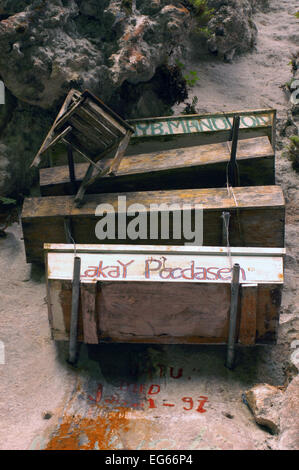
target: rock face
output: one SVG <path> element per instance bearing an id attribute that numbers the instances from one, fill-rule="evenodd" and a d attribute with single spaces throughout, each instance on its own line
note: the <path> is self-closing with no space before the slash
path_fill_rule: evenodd
<path id="1" fill-rule="evenodd" d="M 283 392 L 276 387 L 266 384 L 259 384 L 254 387 L 245 393 L 246 398 L 248 405 L 252 412 L 257 423 L 268 428 L 273 434 L 278 434 L 279 430 L 279 419 L 280 409 L 283 398 Z"/>
<path id="2" fill-rule="evenodd" d="M 208 27 L 211 32 L 211 36 L 208 40 L 208 47 L 211 52 L 221 56 L 227 61 L 231 61 L 236 53 L 245 52 L 249 50 L 255 45 L 257 34 L 257 30 L 252 18 L 254 7 L 256 2 L 248 0 L 233 0 L 229 1 L 215 0 L 208 0 L 209 7 L 215 8 L 217 13 L 213 15 L 212 19 L 208 22 Z"/>
<path id="3" fill-rule="evenodd" d="M 281 409 L 280 422 L 281 430 L 281 434 L 278 446 L 280 450 L 299 450 L 299 409 L 298 405 L 299 397 L 299 375 L 297 375 L 290 384 L 286 390 L 283 405 Z"/>
<path id="4" fill-rule="evenodd" d="M 109 101 L 112 94 L 126 80 L 132 83 L 151 80 L 157 67 L 163 64 L 176 44 L 182 42 L 181 38 L 186 37 L 191 17 L 190 12 L 177 1 L 170 5 L 162 1 L 154 2 L 150 9 L 145 2 L 139 2 L 139 8 L 131 1 L 118 0 L 97 2 L 95 1 L 55 0 L 51 2 L 34 1 L 24 10 L 2 20 L 0 24 L 0 45 L 2 53 L 0 59 L 1 75 L 8 89 L 20 100 L 47 109 L 51 108 L 72 86 L 91 89 L 105 101 Z"/>
<path id="5" fill-rule="evenodd" d="M 299 340 L 297 339 L 291 343 L 291 354 L 286 370 L 286 384 L 283 390 L 280 388 L 272 386 L 268 384 L 261 384 L 257 385 L 245 393 L 247 403 L 252 412 L 257 423 L 268 428 L 272 434 L 277 434 L 277 449 L 284 450 L 298 450 L 299 446 L 299 409 L 298 405 L 299 397 Z"/>
<path id="6" fill-rule="evenodd" d="M 176 58 L 184 57 L 188 50 L 190 32 L 198 20 L 198 14 L 192 5 L 193 0 L 102 0 L 54 0 L 48 3 L 41 0 L 24 1 L 10 0 L 0 0 L 0 78 L 4 81 L 6 89 L 6 110 L 0 109 L 0 195 L 16 193 L 28 190 L 35 174 L 29 171 L 29 165 L 64 97 L 72 87 L 81 90 L 88 88 L 111 106 L 125 118 L 163 114 L 169 114 L 171 106 L 177 101 L 186 99 L 186 86 L 174 65 Z M 252 18 L 253 6 L 257 0 L 235 0 L 231 1 L 207 0 L 205 8 L 214 8 L 213 16 L 207 25 L 209 33 L 205 40 L 210 50 L 230 60 L 235 53 L 248 50 L 255 43 L 256 31 Z"/>

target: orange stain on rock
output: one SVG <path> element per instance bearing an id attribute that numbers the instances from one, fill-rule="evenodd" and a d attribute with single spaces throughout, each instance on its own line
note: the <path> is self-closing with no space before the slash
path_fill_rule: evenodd
<path id="1" fill-rule="evenodd" d="M 117 411 L 111 411 L 105 416 L 99 416 L 95 419 L 88 418 L 77 415 L 73 417 L 69 415 L 65 416 L 62 423 L 47 445 L 45 450 L 93 450 L 97 444 L 98 450 L 112 450 L 113 448 L 110 443 L 113 436 L 117 435 L 121 432 L 127 432 L 129 427 L 129 421 L 126 417 L 126 409 L 119 408 Z"/>

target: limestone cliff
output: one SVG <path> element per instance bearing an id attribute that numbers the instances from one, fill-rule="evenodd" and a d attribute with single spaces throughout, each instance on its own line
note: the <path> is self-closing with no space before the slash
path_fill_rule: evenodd
<path id="1" fill-rule="evenodd" d="M 6 89 L 6 104 L 0 106 L 0 195 L 18 193 L 28 190 L 35 174 L 29 171 L 29 165 L 66 94 L 72 87 L 82 90 L 88 88 L 111 106 L 125 118 L 163 114 L 168 114 L 175 103 L 187 98 L 186 84 L 176 64 L 176 60 L 184 61 L 190 50 L 195 47 L 198 53 L 209 52 L 231 61 L 235 54 L 247 51 L 254 46 L 257 31 L 252 16 L 257 3 L 266 3 L 255 0 L 101 0 L 34 0 L 30 1 L 0 0 L 0 78 L 4 81 Z"/>

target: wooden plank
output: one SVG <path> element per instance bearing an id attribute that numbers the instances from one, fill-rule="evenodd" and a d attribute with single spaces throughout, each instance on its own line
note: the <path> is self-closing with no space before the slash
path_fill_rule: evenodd
<path id="1" fill-rule="evenodd" d="M 95 105 L 97 105 L 107 113 L 113 117 L 119 124 L 127 130 L 129 130 L 134 133 L 134 129 L 130 126 L 128 122 L 124 120 L 116 113 L 109 107 L 98 97 L 92 93 L 88 90 L 85 90 L 82 94 L 83 99 L 87 97 L 91 98 Z"/>
<path id="2" fill-rule="evenodd" d="M 54 139 L 50 142 L 43 148 L 43 152 L 47 151 L 48 150 L 54 146 L 57 143 L 64 138 L 72 131 L 72 127 L 70 126 L 67 127 L 67 128 L 63 130 L 60 134 L 56 135 Z"/>
<path id="3" fill-rule="evenodd" d="M 109 165 L 107 165 L 94 176 L 92 178 L 92 172 L 88 168 L 86 173 L 79 189 L 76 195 L 75 200 L 77 207 L 81 207 L 85 193 L 87 187 L 91 186 L 94 182 L 98 180 L 103 176 L 111 174 L 114 170 L 117 171 L 125 152 L 129 142 L 131 134 L 128 130 L 127 133 L 123 139 L 119 143 L 115 156 Z"/>
<path id="4" fill-rule="evenodd" d="M 229 141 L 231 138 L 231 133 L 233 118 L 239 114 L 241 118 L 241 124 L 239 134 L 239 140 L 262 136 L 268 136 L 274 150 L 273 131 L 276 121 L 276 111 L 272 109 L 240 111 L 222 113 L 215 113 L 196 115 L 188 115 L 140 119 L 130 120 L 129 123 L 134 126 L 135 132 L 130 142 L 130 147 L 127 154 L 132 154 L 170 149 L 195 145 L 202 145 L 212 143 Z"/>
<path id="5" fill-rule="evenodd" d="M 129 130 L 121 141 L 118 148 L 114 158 L 113 159 L 110 166 L 108 175 L 110 175 L 117 172 L 123 158 L 131 136 L 131 132 Z"/>
<path id="6" fill-rule="evenodd" d="M 145 245 L 183 245 L 190 242 L 182 232 L 180 238 L 176 239 L 173 230 L 171 216 L 170 221 L 169 239 L 161 239 L 160 226 L 157 238 L 153 239 L 150 234 L 150 215 L 149 210 L 151 204 L 178 204 L 177 212 L 182 217 L 183 203 L 193 209 L 199 205 L 203 206 L 203 246 L 219 246 L 222 242 L 222 212 L 227 211 L 231 212 L 230 225 L 230 246 L 265 247 L 284 247 L 284 229 L 285 207 L 284 198 L 281 188 L 277 186 L 254 187 L 234 188 L 234 196 L 224 188 L 126 193 L 121 195 L 125 199 L 127 207 L 134 203 L 143 204 L 147 215 L 146 224 L 146 239 L 139 238 L 132 240 L 125 234 L 125 238 L 117 239 L 117 232 L 114 240 L 106 239 L 102 241 L 96 238 L 95 229 L 96 225 L 102 216 L 95 216 L 96 207 L 100 204 L 110 204 L 110 211 L 118 213 L 119 207 L 119 195 L 114 193 L 94 195 L 86 195 L 85 205 L 81 208 L 76 208 L 73 196 L 65 196 L 33 198 L 27 198 L 24 202 L 22 216 L 22 222 L 27 262 L 43 262 L 43 243 L 62 243 L 65 239 L 63 219 L 67 216 L 72 217 L 73 235 L 76 243 L 106 243 L 115 244 L 124 243 Z M 135 216 L 126 216 L 125 227 L 132 220 Z M 191 218 L 194 224 L 194 211 L 191 211 Z M 152 212 L 159 213 L 159 206 Z M 116 227 L 118 227 L 118 219 L 116 215 Z"/>
<path id="7" fill-rule="evenodd" d="M 55 120 L 47 135 L 42 144 L 31 165 L 31 167 L 37 167 L 39 164 L 41 159 L 41 155 L 44 151 L 45 147 L 48 146 L 53 137 L 55 129 L 56 129 L 56 125 L 59 120 L 67 110 L 75 94 L 77 93 L 76 90 L 72 89 L 68 94 Z"/>
<path id="8" fill-rule="evenodd" d="M 79 114 L 75 114 L 70 117 L 70 122 L 74 128 L 77 132 L 77 138 L 80 142 L 81 134 L 85 138 L 90 139 L 94 145 L 98 145 L 99 140 L 106 146 L 110 145 L 113 140 L 116 139 L 111 136 L 107 136 L 102 132 L 99 131 L 97 127 L 91 125 L 87 122 L 80 118 Z"/>
<path id="9" fill-rule="evenodd" d="M 131 156 L 124 156 L 117 171 L 117 175 L 102 177 L 100 181 L 91 185 L 86 192 L 93 193 L 110 192 L 117 191 L 121 192 L 134 190 L 165 189 L 175 189 L 207 187 L 224 187 L 226 182 L 226 170 L 230 155 L 230 143 L 219 143 L 215 144 L 184 148 Z M 237 157 L 241 186 L 260 185 L 273 185 L 275 181 L 274 154 L 267 136 L 239 141 L 238 158 Z M 67 168 L 63 166 L 40 169 L 40 186 L 42 195 L 57 195 L 72 194 L 72 188 L 69 182 Z M 77 180 L 82 181 L 88 166 L 83 164 L 76 164 L 76 170 Z M 104 161 L 108 166 L 112 159 L 108 159 Z"/>
<path id="10" fill-rule="evenodd" d="M 240 283 L 245 284 L 283 284 L 283 261 L 282 254 L 272 253 L 272 249 L 262 249 L 260 254 L 254 254 L 256 249 L 245 248 L 243 253 L 238 254 L 231 248 L 233 254 L 229 257 L 226 250 L 220 247 L 213 253 L 209 253 L 210 248 L 200 247 L 193 251 L 185 250 L 186 247 L 155 247 L 160 250 L 154 253 L 150 251 L 151 247 L 147 245 L 147 251 L 138 247 L 105 245 L 95 245 L 93 250 L 82 252 L 80 243 L 76 248 L 76 254 L 81 260 L 81 283 L 112 282 L 118 282 L 124 280 L 128 282 L 183 283 L 230 284 L 232 280 L 232 265 L 237 263 L 240 267 Z M 47 249 L 48 269 L 47 274 L 49 279 L 57 279 L 72 280 L 73 272 L 73 260 L 75 252 L 73 245 L 68 245 L 74 250 L 64 251 L 65 244 L 61 249 L 53 249 L 51 244 Z"/>
<path id="11" fill-rule="evenodd" d="M 98 344 L 98 331 L 96 307 L 96 300 L 97 284 L 83 284 L 82 282 L 81 287 L 82 316 L 83 320 L 83 328 L 84 342 L 88 344 Z"/>
<path id="12" fill-rule="evenodd" d="M 158 284 L 146 283 L 123 282 L 113 283 L 102 283 L 97 290 L 96 299 L 96 311 L 99 319 L 98 330 L 98 337 L 100 342 L 156 343 L 169 344 L 222 344 L 227 342 L 228 328 L 228 319 L 230 300 L 230 285 L 202 284 L 176 284 L 162 283 Z M 68 340 L 69 330 L 71 287 L 71 281 L 62 281 L 48 280 L 48 287 L 51 292 L 55 289 L 60 293 L 57 297 L 59 304 L 52 304 L 52 314 L 56 319 L 56 329 L 52 328 L 53 337 L 57 340 Z M 273 305 L 270 292 L 275 286 L 264 285 L 264 303 L 257 305 L 260 328 L 257 332 L 256 343 L 264 342 L 265 335 L 270 345 L 274 341 L 277 333 L 277 323 L 269 321 L 267 312 L 270 308 L 273 315 L 278 317 L 279 305 Z M 84 342 L 82 308 L 79 313 L 79 324 L 78 339 Z"/>
<path id="13" fill-rule="evenodd" d="M 33 161 L 31 166 L 37 166 L 40 161 L 41 154 L 52 146 L 52 139 L 54 144 L 62 137 L 55 135 L 60 128 L 63 136 L 66 137 L 64 127 L 68 122 L 72 122 L 75 127 L 68 137 L 68 142 L 75 146 L 76 142 L 72 142 L 72 137 L 74 140 L 77 136 L 77 146 L 82 147 L 82 153 L 92 156 L 99 154 L 100 148 L 91 149 L 89 145 L 93 142 L 97 144 L 102 144 L 106 147 L 110 147 L 113 140 L 118 141 L 127 131 L 133 132 L 132 127 L 119 117 L 102 102 L 93 95 L 87 90 L 82 93 L 75 90 L 71 90 L 57 116 L 39 151 Z M 76 112 L 82 106 L 91 109 L 92 113 L 102 121 L 108 121 L 108 127 L 115 131 L 108 140 L 107 135 L 103 135 L 99 142 L 93 134 L 98 131 L 98 127 L 86 125 L 74 116 Z"/>
<path id="14" fill-rule="evenodd" d="M 117 283 L 103 283 L 101 291 L 101 300 L 98 305 L 100 321 L 101 339 L 106 340 L 111 339 L 122 342 L 130 342 L 132 338 L 137 338 L 141 341 L 155 338 L 154 342 L 159 342 L 159 338 L 173 338 L 179 342 L 196 342 L 195 338 L 207 338 L 207 342 L 215 338 L 226 343 L 230 300 L 230 290 L 229 286 L 181 284 L 180 285 L 163 283 L 159 284 L 126 282 Z"/>
<path id="15" fill-rule="evenodd" d="M 258 288 L 257 284 L 253 285 L 249 285 L 243 284 L 241 291 L 241 313 L 239 335 L 238 343 L 245 345 L 250 345 L 255 344 L 256 334 L 256 326 L 257 306 L 257 302 Z"/>
<path id="16" fill-rule="evenodd" d="M 240 116 L 240 129 L 251 129 L 261 127 L 272 127 L 275 115 L 275 109 L 266 109 L 264 110 L 239 111 L 224 113 L 213 113 L 197 115 L 188 115 L 148 118 L 129 120 L 128 122 L 134 127 L 135 131 L 133 138 L 155 138 L 163 136 L 169 136 L 187 134 L 195 134 L 207 132 L 220 132 L 232 129 L 233 120 L 235 116 Z"/>
<path id="17" fill-rule="evenodd" d="M 88 110 L 89 110 L 94 113 L 94 115 L 104 119 L 105 125 L 111 127 L 111 129 L 117 129 L 121 135 L 125 135 L 127 131 L 127 130 L 124 126 L 120 124 L 118 120 L 114 119 L 111 113 L 106 112 L 103 108 L 99 106 L 90 99 L 86 99 L 85 104 Z"/>
<path id="18" fill-rule="evenodd" d="M 114 129 L 108 128 L 105 124 L 107 123 L 103 120 L 104 119 L 100 120 L 86 109 L 84 108 L 80 108 L 76 111 L 78 115 L 83 117 L 85 120 L 89 121 L 90 124 L 109 140 L 113 139 L 117 139 L 121 136 L 124 134 L 117 133 Z"/>
<path id="19" fill-rule="evenodd" d="M 75 193 L 76 190 L 76 183 L 75 170 L 73 154 L 73 150 L 71 145 L 68 145 L 67 148 L 68 163 L 69 177 L 72 188 Z"/>
<path id="20" fill-rule="evenodd" d="M 277 336 L 279 320 L 279 311 L 281 303 L 282 287 L 274 284 L 266 287 L 261 285 L 258 290 L 257 305 L 257 316 L 256 320 L 257 334 L 257 342 L 261 344 L 275 344 L 277 340 Z"/>

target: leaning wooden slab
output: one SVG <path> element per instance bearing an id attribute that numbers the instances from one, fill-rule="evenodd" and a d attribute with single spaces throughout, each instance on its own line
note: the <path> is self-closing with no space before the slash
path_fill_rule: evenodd
<path id="1" fill-rule="evenodd" d="M 160 189 L 172 189 L 216 187 L 225 187 L 227 177 L 226 170 L 230 159 L 231 143 L 227 142 L 166 150 L 136 155 L 124 156 L 115 177 L 106 176 L 97 181 L 87 189 L 87 193 L 138 191 Z M 274 150 L 267 136 L 241 140 L 238 145 L 237 160 L 241 186 L 270 185 L 275 184 Z M 74 189 L 69 177 L 69 171 L 68 166 L 57 166 L 40 170 L 40 184 L 41 194 L 45 196 L 74 194 Z M 88 164 L 81 163 L 75 166 L 76 181 L 80 184 L 88 168 Z M 110 160 L 105 163 L 109 166 Z"/>
<path id="2" fill-rule="evenodd" d="M 170 343 L 227 343 L 230 302 L 230 287 L 233 263 L 239 263 L 241 268 L 240 281 L 241 285 L 238 314 L 237 331 L 238 341 L 243 344 L 270 343 L 275 342 L 280 302 L 280 292 L 283 281 L 283 261 L 284 249 L 246 248 L 201 247 L 104 245 L 77 245 L 75 253 L 73 245 L 55 244 L 45 244 L 49 319 L 54 339 L 65 340 L 69 338 L 72 281 L 74 256 L 81 257 L 81 290 L 78 339 L 88 343 L 96 343 L 104 341 Z"/>
<path id="3" fill-rule="evenodd" d="M 202 244 L 206 246 L 220 246 L 223 242 L 223 222 L 222 215 L 223 211 L 230 212 L 229 239 L 231 246 L 264 247 L 284 247 L 284 233 L 285 203 L 281 188 L 277 186 L 259 186 L 255 187 L 239 187 L 229 191 L 225 188 L 180 190 L 166 191 L 134 192 L 118 194 L 112 193 L 86 196 L 86 202 L 82 208 L 76 208 L 74 201 L 74 196 L 57 196 L 25 199 L 22 214 L 22 223 L 27 262 L 43 262 L 43 243 L 63 243 L 67 241 L 67 234 L 65 230 L 65 219 L 71 220 L 72 230 L 72 236 L 76 243 L 116 243 L 160 245 L 179 245 L 190 244 L 193 240 L 181 230 L 179 236 L 173 232 L 173 219 L 175 214 L 182 219 L 183 214 L 191 208 L 191 222 L 195 222 L 195 207 L 202 206 L 203 212 L 202 222 L 203 234 Z M 97 224 L 104 216 L 95 216 L 96 210 L 100 204 L 105 204 L 105 209 L 108 213 L 115 214 L 115 224 L 116 230 L 114 239 L 99 240 L 96 236 L 95 229 Z M 144 206 L 146 217 L 143 221 L 144 238 L 131 239 L 127 232 L 128 224 L 136 218 L 123 212 L 126 207 L 128 211 L 133 204 L 140 204 Z M 154 239 L 151 235 L 151 224 L 150 219 L 153 214 L 165 211 L 162 204 L 167 204 L 170 210 L 169 227 L 169 236 L 165 240 L 161 234 L 161 219 L 158 217 L 158 233 Z M 118 220 L 122 220 L 126 232 L 118 237 Z M 173 214 L 170 205 L 176 205 Z"/>
<path id="4" fill-rule="evenodd" d="M 231 140 L 231 133 L 234 116 L 240 116 L 240 125 L 239 138 L 243 139 L 261 136 L 268 136 L 274 149 L 275 146 L 276 110 L 272 109 L 263 109 L 259 110 L 239 111 L 208 114 L 175 116 L 151 118 L 138 119 L 127 121 L 136 130 L 131 139 L 131 146 L 130 151 L 134 152 L 134 148 L 139 151 L 155 151 L 164 148 L 175 148 L 180 146 L 197 145 L 220 142 Z"/>

